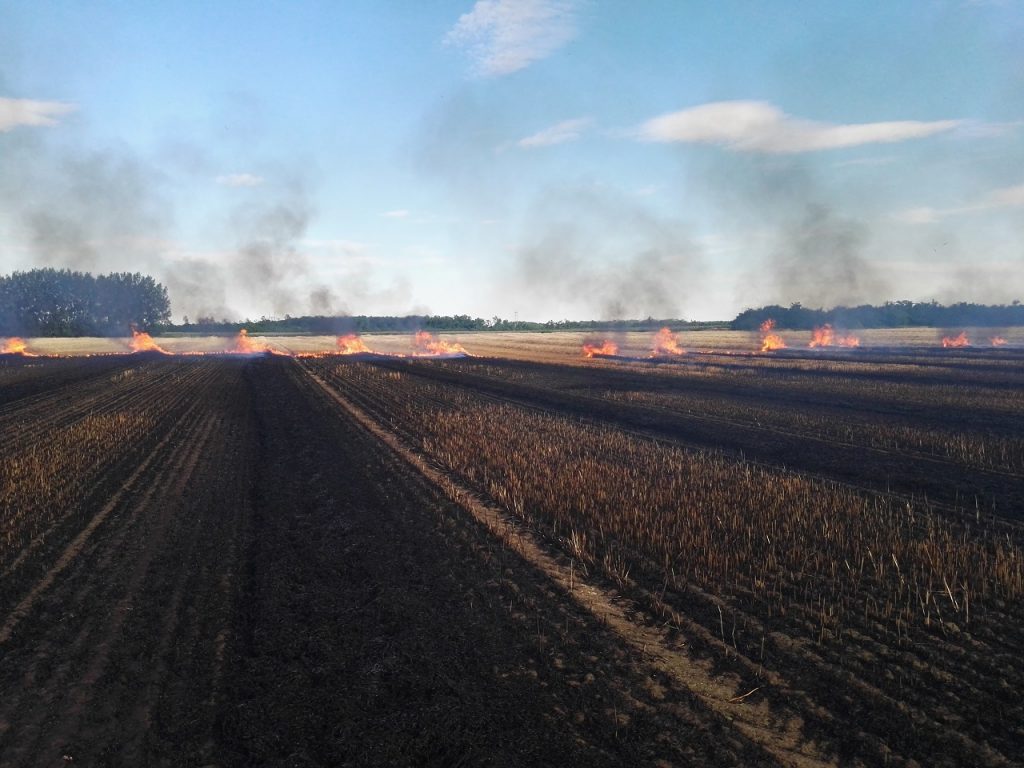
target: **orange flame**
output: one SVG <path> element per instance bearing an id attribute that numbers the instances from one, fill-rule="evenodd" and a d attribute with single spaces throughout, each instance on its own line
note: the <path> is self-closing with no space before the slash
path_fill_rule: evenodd
<path id="1" fill-rule="evenodd" d="M 428 332 L 424 331 L 420 331 L 415 334 L 413 342 L 415 349 L 414 356 L 445 356 L 468 355 L 467 351 L 458 342 L 449 342 L 435 338 Z"/>
<path id="2" fill-rule="evenodd" d="M 808 346 L 811 348 L 826 347 L 837 345 L 843 347 L 860 347 L 860 340 L 857 336 L 850 334 L 843 336 L 837 336 L 830 324 L 825 324 L 812 330 L 812 338 Z"/>
<path id="3" fill-rule="evenodd" d="M 955 337 L 944 337 L 942 340 L 942 346 L 945 348 L 957 348 L 970 346 L 970 342 L 965 331 L 961 331 L 959 335 Z"/>
<path id="4" fill-rule="evenodd" d="M 667 355 L 681 355 L 687 352 L 679 343 L 677 338 L 668 327 L 663 328 L 655 335 L 653 344 L 652 357 Z"/>
<path id="5" fill-rule="evenodd" d="M 362 340 L 357 334 L 348 334 L 337 338 L 338 353 L 344 355 L 372 353 L 372 351 Z"/>
<path id="6" fill-rule="evenodd" d="M 10 337 L 0 350 L 0 354 L 15 354 L 25 356 L 35 356 L 27 351 L 27 343 L 22 339 L 18 337 Z"/>
<path id="7" fill-rule="evenodd" d="M 132 329 L 132 338 L 129 343 L 130 347 L 133 352 L 153 351 L 165 354 L 171 354 L 159 346 L 151 336 L 147 333 Z"/>
<path id="8" fill-rule="evenodd" d="M 814 328 L 812 332 L 812 338 L 809 344 L 810 348 L 824 347 L 831 346 L 835 343 L 835 337 L 833 329 L 829 323 L 822 326 Z"/>
<path id="9" fill-rule="evenodd" d="M 230 352 L 242 354 L 255 354 L 269 352 L 274 352 L 269 346 L 263 343 L 257 342 L 249 338 L 247 330 L 243 328 L 239 332 L 236 338 L 234 348 Z"/>
<path id="10" fill-rule="evenodd" d="M 608 355 L 613 356 L 618 354 L 618 345 L 614 342 L 609 340 L 605 340 L 599 345 L 587 343 L 583 345 L 583 353 L 586 358 L 591 358 L 597 355 Z"/>
<path id="11" fill-rule="evenodd" d="M 761 323 L 760 330 L 762 334 L 762 351 L 768 351 L 786 348 L 786 344 L 782 337 L 772 332 L 775 327 L 775 321 L 770 318 Z"/>
<path id="12" fill-rule="evenodd" d="M 990 338 L 990 342 L 992 346 L 1002 346 L 1007 344 L 1007 341 L 1002 337 L 997 335 Z"/>

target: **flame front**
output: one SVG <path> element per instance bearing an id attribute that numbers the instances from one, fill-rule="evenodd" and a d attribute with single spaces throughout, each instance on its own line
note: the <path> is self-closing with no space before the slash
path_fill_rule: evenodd
<path id="1" fill-rule="evenodd" d="M 133 352 L 153 351 L 165 354 L 171 354 L 159 346 L 151 336 L 147 333 L 132 329 L 132 338 L 129 343 L 130 347 Z"/>
<path id="2" fill-rule="evenodd" d="M 467 351 L 458 342 L 449 342 L 435 338 L 428 332 L 424 331 L 420 331 L 415 334 L 413 342 L 415 349 L 414 355 L 419 356 L 441 356 L 468 355 Z"/>
<path id="3" fill-rule="evenodd" d="M 267 345 L 249 338 L 247 330 L 243 328 L 239 332 L 236 338 L 234 348 L 230 352 L 242 354 L 255 354 L 274 351 Z"/>
<path id="4" fill-rule="evenodd" d="M 618 354 L 618 345 L 614 342 L 610 340 L 604 340 L 600 345 L 587 343 L 583 344 L 583 353 L 585 357 L 592 358 L 596 355 L 604 355 L 613 356 Z"/>
<path id="5" fill-rule="evenodd" d="M 970 346 L 970 341 L 965 331 L 961 331 L 959 335 L 955 337 L 944 337 L 942 340 L 942 346 L 945 348 L 957 348 Z"/>
<path id="6" fill-rule="evenodd" d="M 842 335 L 837 335 L 830 324 L 825 324 L 812 330 L 812 338 L 808 346 L 811 348 L 828 347 L 837 345 L 841 347 L 860 347 L 860 339 L 856 336 L 852 334 Z"/>
<path id="7" fill-rule="evenodd" d="M 1006 339 L 997 335 L 990 338 L 990 342 L 992 346 L 1003 346 L 1007 344 Z"/>
<path id="8" fill-rule="evenodd" d="M 653 343 L 652 357 L 668 355 L 681 355 L 687 352 L 680 344 L 677 338 L 668 327 L 663 328 L 655 335 Z"/>
<path id="9" fill-rule="evenodd" d="M 22 338 L 16 337 L 9 337 L 0 351 L 0 354 L 14 354 L 26 356 L 31 356 L 27 349 L 27 344 Z"/>
<path id="10" fill-rule="evenodd" d="M 775 327 L 774 319 L 769 318 L 761 324 L 760 329 L 762 336 L 762 351 L 768 351 L 786 348 L 786 344 L 782 337 L 772 331 Z"/>
<path id="11" fill-rule="evenodd" d="M 822 326 L 814 328 L 812 332 L 812 338 L 808 346 L 812 348 L 832 346 L 835 342 L 835 337 L 833 329 L 829 323 Z"/>
<path id="12" fill-rule="evenodd" d="M 357 334 L 348 334 L 337 337 L 337 342 L 338 354 L 347 355 L 372 353 L 372 351 L 362 340 Z"/>

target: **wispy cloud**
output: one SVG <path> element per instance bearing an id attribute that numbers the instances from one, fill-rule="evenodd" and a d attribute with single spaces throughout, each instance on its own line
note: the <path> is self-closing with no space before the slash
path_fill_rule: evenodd
<path id="1" fill-rule="evenodd" d="M 518 147 L 530 149 L 555 145 L 577 140 L 581 134 L 592 122 L 590 118 L 578 118 L 563 121 L 522 139 L 517 142 Z"/>
<path id="2" fill-rule="evenodd" d="M 237 188 L 246 187 L 253 187 L 262 185 L 265 180 L 261 176 L 248 173 L 236 173 L 217 176 L 215 180 L 219 185 Z"/>
<path id="3" fill-rule="evenodd" d="M 634 134 L 644 141 L 713 144 L 737 151 L 775 154 L 791 154 L 881 143 L 891 143 L 930 136 L 956 129 L 964 121 L 948 120 L 926 122 L 904 121 L 846 124 L 838 124 L 801 119 L 788 115 L 770 103 L 758 101 L 729 101 L 711 103 L 660 116 L 643 123 Z"/>
<path id="4" fill-rule="evenodd" d="M 53 126 L 57 124 L 59 118 L 76 110 L 76 106 L 68 103 L 49 101 L 42 101 L 23 99 L 15 99 L 0 97 L 0 132 L 7 132 L 19 126 Z"/>
<path id="5" fill-rule="evenodd" d="M 399 219 L 404 219 L 408 217 L 410 213 L 407 209 L 397 209 L 395 210 L 386 211 L 380 215 L 386 218 Z"/>
<path id="6" fill-rule="evenodd" d="M 572 0 L 477 0 L 471 11 L 461 16 L 455 26 L 445 37 L 445 43 L 464 49 L 473 60 L 475 73 L 484 77 L 502 76 L 521 70 L 536 61 L 546 58 L 573 39 L 576 34 L 576 2 Z"/>
<path id="7" fill-rule="evenodd" d="M 833 167 L 840 168 L 866 166 L 880 166 L 893 164 L 898 159 L 893 156 L 882 156 L 878 157 L 872 157 L 858 158 L 834 162 Z"/>
<path id="8" fill-rule="evenodd" d="M 918 207 L 905 210 L 894 215 L 895 219 L 908 223 L 917 224 L 931 224 L 952 216 L 995 210 L 1014 208 L 1024 208 L 1024 184 L 1015 186 L 999 188 L 991 191 L 979 199 L 965 205 L 947 208 Z"/>

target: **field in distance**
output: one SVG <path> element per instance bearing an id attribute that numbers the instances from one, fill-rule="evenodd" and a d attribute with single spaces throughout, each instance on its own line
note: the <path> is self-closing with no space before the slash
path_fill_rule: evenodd
<path id="1" fill-rule="evenodd" d="M 981 329 L 861 332 L 855 349 L 832 338 L 768 328 L 753 333 L 368 335 L 357 340 L 329 337 L 157 338 L 166 352 L 128 353 L 128 340 L 26 340 L 30 356 L 0 356 L 0 764 L 369 765 L 1011 765 L 1024 753 L 1024 346 L 1024 329 L 1005 329 L 997 347 Z M 208 354 L 240 349 L 282 354 Z M 774 333 L 784 346 L 761 352 Z"/>
<path id="2" fill-rule="evenodd" d="M 442 333 L 435 334 L 438 339 L 461 343 L 472 355 L 541 360 L 567 360 L 580 357 L 583 344 L 612 340 L 624 356 L 643 356 L 651 353 L 653 333 L 647 332 L 553 332 L 549 333 L 489 332 Z M 942 338 L 955 339 L 963 332 L 973 349 L 992 347 L 992 338 L 1002 339 L 1006 346 L 1024 346 L 1024 328 L 994 329 L 975 328 L 953 329 L 916 328 L 912 329 L 870 329 L 855 332 L 860 348 L 919 347 L 942 347 Z M 674 334 L 683 349 L 694 352 L 750 352 L 762 350 L 764 334 L 753 331 L 681 331 Z M 131 351 L 131 338 L 26 338 L 29 349 L 40 354 L 63 355 L 116 354 Z M 255 343 L 285 353 L 335 352 L 337 336 L 286 336 L 253 334 L 249 338 Z M 230 336 L 171 336 L 154 338 L 165 351 L 177 354 L 200 353 L 209 354 L 235 350 L 235 338 Z M 384 354 L 411 354 L 416 350 L 414 331 L 408 333 L 365 334 L 360 337 L 371 350 Z M 812 331 L 777 331 L 789 350 L 807 348 L 814 338 Z"/>

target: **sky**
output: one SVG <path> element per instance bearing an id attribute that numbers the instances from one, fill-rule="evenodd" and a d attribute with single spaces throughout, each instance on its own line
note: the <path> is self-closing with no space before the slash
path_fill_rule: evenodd
<path id="1" fill-rule="evenodd" d="M 0 0 L 0 274 L 42 266 L 150 273 L 169 288 L 174 317 L 256 318 L 311 314 L 459 314 L 529 320 L 640 318 L 729 319 L 746 307 L 797 302 L 813 307 L 897 300 L 1008 302 L 1024 296 L 1024 0 L 928 0 L 843 2 L 631 0 L 356 0 L 323 2 Z"/>

